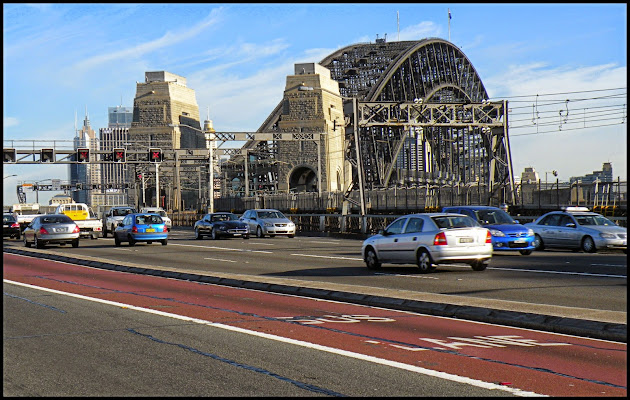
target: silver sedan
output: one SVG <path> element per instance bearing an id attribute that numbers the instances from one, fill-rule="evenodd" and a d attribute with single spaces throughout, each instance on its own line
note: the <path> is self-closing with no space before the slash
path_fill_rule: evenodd
<path id="1" fill-rule="evenodd" d="M 70 244 L 74 247 L 79 247 L 79 242 L 80 230 L 76 223 L 69 217 L 63 214 L 48 214 L 35 217 L 22 233 L 25 246 L 30 248 L 32 243 L 36 248 L 43 248 L 48 244 L 59 244 L 61 245 Z"/>
<path id="2" fill-rule="evenodd" d="M 372 269 L 380 268 L 382 263 L 403 264 L 416 264 L 422 273 L 432 272 L 438 264 L 464 263 L 470 265 L 473 270 L 480 271 L 485 270 L 493 254 L 492 237 L 489 230 L 470 217 L 464 215 L 449 213 L 424 213 L 404 216 L 395 220 L 386 228 L 378 234 L 367 239 L 363 242 L 362 253 L 367 268 Z"/>
<path id="3" fill-rule="evenodd" d="M 591 253 L 604 249 L 619 249 L 626 253 L 627 249 L 627 228 L 621 227 L 599 213 L 590 212 L 586 207 L 568 207 L 563 211 L 554 211 L 543 215 L 533 222 L 524 225 L 535 232 L 534 244 L 537 250 L 543 250 L 547 248 L 564 248 Z"/>

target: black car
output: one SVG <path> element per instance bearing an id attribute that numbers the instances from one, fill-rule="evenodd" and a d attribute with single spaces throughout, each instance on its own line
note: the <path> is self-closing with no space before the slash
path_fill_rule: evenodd
<path id="1" fill-rule="evenodd" d="M 3 214 L 3 237 L 7 237 L 13 238 L 20 239 L 21 235 L 21 231 L 20 226 L 16 219 L 16 217 L 12 214 Z"/>
<path id="2" fill-rule="evenodd" d="M 247 224 L 239 220 L 238 216 L 232 213 L 226 212 L 208 213 L 200 220 L 196 222 L 194 226 L 195 238 L 198 239 L 202 239 L 204 235 L 209 235 L 214 239 L 218 239 L 222 237 L 230 237 L 239 236 L 245 239 L 249 239 L 249 232 Z"/>

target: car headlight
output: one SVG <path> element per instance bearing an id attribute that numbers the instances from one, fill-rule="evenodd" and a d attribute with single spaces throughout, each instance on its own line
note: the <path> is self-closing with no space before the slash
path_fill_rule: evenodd
<path id="1" fill-rule="evenodd" d="M 614 234 L 602 232 L 601 234 L 600 232 L 600 237 L 607 239 L 612 239 L 616 238 L 616 235 Z"/>
<path id="2" fill-rule="evenodd" d="M 527 236 L 533 236 L 535 235 L 533 230 L 532 229 L 528 229 L 527 234 Z"/>
<path id="3" fill-rule="evenodd" d="M 490 229 L 490 232 L 492 236 L 499 237 L 504 237 L 505 235 L 502 231 L 495 229 Z"/>
<path id="4" fill-rule="evenodd" d="M 272 227 L 274 226 L 273 223 L 267 222 L 266 223 L 265 221 L 264 226 L 268 227 Z"/>
<path id="5" fill-rule="evenodd" d="M 226 226 L 222 225 L 223 226 L 219 226 L 219 229 L 224 231 L 225 230 L 227 229 Z"/>
<path id="6" fill-rule="evenodd" d="M 291 228 L 295 226 L 295 224 L 291 222 L 290 222 L 287 224 L 289 228 L 290 226 Z"/>

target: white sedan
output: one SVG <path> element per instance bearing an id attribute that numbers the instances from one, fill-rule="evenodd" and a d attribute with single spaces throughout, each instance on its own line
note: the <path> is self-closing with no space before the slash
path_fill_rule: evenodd
<path id="1" fill-rule="evenodd" d="M 468 263 L 475 271 L 485 270 L 493 254 L 492 237 L 490 231 L 468 216 L 450 213 L 424 213 L 402 216 L 394 221 L 382 231 L 363 242 L 362 255 L 368 269 L 379 269 L 383 263 L 402 264 L 416 264 L 422 273 L 432 272 L 438 264 Z"/>

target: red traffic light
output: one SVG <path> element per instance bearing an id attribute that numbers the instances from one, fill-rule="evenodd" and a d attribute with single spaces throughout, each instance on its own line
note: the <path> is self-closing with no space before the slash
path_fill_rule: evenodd
<path id="1" fill-rule="evenodd" d="M 85 148 L 81 148 L 77 149 L 77 161 L 82 163 L 89 162 L 90 153 L 89 149 Z"/>
<path id="2" fill-rule="evenodd" d="M 116 162 L 126 162 L 126 153 L 125 149 L 118 149 L 118 148 L 113 150 L 113 161 Z"/>
<path id="3" fill-rule="evenodd" d="M 162 162 L 163 160 L 163 154 L 161 149 L 154 148 L 150 148 L 148 156 L 150 162 L 156 162 L 154 163 Z"/>

